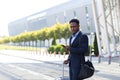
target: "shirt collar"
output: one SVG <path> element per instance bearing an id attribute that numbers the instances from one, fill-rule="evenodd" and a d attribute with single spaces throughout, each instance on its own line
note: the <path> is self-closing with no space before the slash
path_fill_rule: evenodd
<path id="1" fill-rule="evenodd" d="M 81 31 L 76 32 L 78 33 L 72 34 L 72 37 L 76 37 L 79 33 Z"/>

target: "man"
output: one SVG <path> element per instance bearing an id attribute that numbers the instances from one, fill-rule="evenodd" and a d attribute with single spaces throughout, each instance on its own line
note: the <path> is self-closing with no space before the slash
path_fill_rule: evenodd
<path id="1" fill-rule="evenodd" d="M 83 35 L 79 28 L 80 28 L 79 21 L 78 19 L 72 19 L 71 21 L 70 19 L 69 25 L 70 23 L 70 27 L 72 34 L 69 41 L 69 46 L 65 46 L 64 48 L 70 51 L 70 53 L 68 59 L 64 61 L 64 64 L 68 64 L 69 62 L 69 72 L 70 80 L 83 80 L 79 78 L 78 77 L 78 76 L 80 69 L 81 66 L 79 65 L 85 62 L 85 58 L 84 54 L 87 52 L 88 48 L 88 37 L 85 35 Z"/>

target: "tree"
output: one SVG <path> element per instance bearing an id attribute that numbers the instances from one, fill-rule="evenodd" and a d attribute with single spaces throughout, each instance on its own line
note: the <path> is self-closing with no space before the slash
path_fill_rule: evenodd
<path id="1" fill-rule="evenodd" d="M 98 56 L 99 54 L 97 41 L 97 37 L 95 33 L 94 44 L 94 52 L 95 56 Z"/>
<path id="2" fill-rule="evenodd" d="M 54 31 L 52 27 L 50 29 L 49 27 L 46 34 L 46 38 L 48 41 L 48 46 L 50 46 L 50 39 L 52 39 L 54 34 Z"/>
<path id="3" fill-rule="evenodd" d="M 56 23 L 58 24 L 55 24 L 55 31 L 54 29 L 56 39 L 59 39 L 59 42 L 62 37 L 61 33 L 62 35 L 62 29 L 63 27 L 60 23 Z"/>
<path id="4" fill-rule="evenodd" d="M 11 42 L 10 41 L 9 37 L 5 37 L 0 39 L 0 44 L 7 43 Z"/>
<path id="5" fill-rule="evenodd" d="M 41 46 L 42 34 L 41 30 L 38 30 L 37 33 L 36 37 L 37 37 L 40 43 L 40 47 Z"/>
<path id="6" fill-rule="evenodd" d="M 69 26 L 68 22 L 67 24 L 66 22 L 63 26 L 62 33 L 61 34 L 64 39 L 65 39 L 67 45 L 67 39 L 70 37 L 71 33 Z"/>

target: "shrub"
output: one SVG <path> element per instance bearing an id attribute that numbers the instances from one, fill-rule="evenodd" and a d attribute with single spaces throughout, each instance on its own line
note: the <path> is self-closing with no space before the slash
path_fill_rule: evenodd
<path id="1" fill-rule="evenodd" d="M 54 52 L 55 50 L 57 55 L 60 50 L 62 46 L 60 45 L 56 45 L 54 50 Z"/>
<path id="2" fill-rule="evenodd" d="M 49 54 L 51 50 L 52 54 L 55 50 L 57 55 L 58 54 L 59 50 L 62 55 L 65 51 L 66 54 L 70 53 L 68 51 L 64 49 L 61 45 L 57 44 L 59 45 L 53 45 L 48 48 L 48 50 Z"/>
<path id="3" fill-rule="evenodd" d="M 48 52 L 50 53 L 50 51 L 53 53 L 55 49 L 54 47 L 56 46 L 53 45 L 48 48 Z"/>
<path id="4" fill-rule="evenodd" d="M 60 50 L 60 51 L 62 55 L 65 51 L 65 50 L 62 46 Z"/>
<path id="5" fill-rule="evenodd" d="M 64 52 L 67 54 L 70 52 L 68 51 L 62 47 L 61 47 L 60 51 L 62 55 Z"/>

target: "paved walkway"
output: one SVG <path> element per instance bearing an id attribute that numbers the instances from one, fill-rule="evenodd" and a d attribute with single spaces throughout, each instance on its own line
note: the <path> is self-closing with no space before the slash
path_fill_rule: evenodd
<path id="1" fill-rule="evenodd" d="M 119 61 L 120 61 L 119 57 L 115 57 L 112 59 L 114 59 L 111 64 L 108 64 L 107 58 L 102 58 L 101 63 L 98 63 L 98 59 L 97 57 L 93 57 L 92 60 L 93 63 L 95 68 L 95 72 L 94 76 L 88 79 L 85 80 L 120 80 L 120 68 Z M 41 53 L 42 54 L 38 53 L 36 54 L 35 52 L 21 51 L 14 51 L 13 53 L 13 50 L 0 50 L 0 52 L 1 54 L 12 55 L 21 57 L 29 59 L 32 59 L 40 61 L 48 62 L 54 64 L 59 64 L 63 65 L 62 64 L 65 59 L 67 59 L 68 55 L 51 55 L 47 54 L 43 53 L 45 54 Z M 86 58 L 87 60 L 87 57 Z"/>

